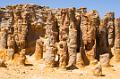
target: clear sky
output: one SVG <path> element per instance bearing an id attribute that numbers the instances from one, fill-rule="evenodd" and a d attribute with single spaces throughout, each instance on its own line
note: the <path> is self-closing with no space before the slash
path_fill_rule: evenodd
<path id="1" fill-rule="evenodd" d="M 109 11 L 113 11 L 115 12 L 115 16 L 118 17 L 120 17 L 120 0 L 0 0 L 0 6 L 3 7 L 7 5 L 11 5 L 23 3 L 32 3 L 40 5 L 49 6 L 51 8 L 59 8 L 74 7 L 78 8 L 82 6 L 89 8 L 87 9 L 89 10 L 96 9 L 99 13 L 101 17 L 102 15 L 102 18 L 104 14 Z"/>

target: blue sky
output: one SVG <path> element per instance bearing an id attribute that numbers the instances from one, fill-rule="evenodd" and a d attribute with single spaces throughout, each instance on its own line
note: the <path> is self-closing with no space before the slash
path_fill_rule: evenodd
<path id="1" fill-rule="evenodd" d="M 89 10 L 96 9 L 99 13 L 101 17 L 102 15 L 102 18 L 104 14 L 109 11 L 113 11 L 115 12 L 115 16 L 118 17 L 120 16 L 120 0 L 0 0 L 0 6 L 3 7 L 7 5 L 11 5 L 23 3 L 34 3 L 40 5 L 49 6 L 51 8 L 59 8 L 74 7 L 78 8 L 82 6 L 89 8 L 87 9 Z"/>

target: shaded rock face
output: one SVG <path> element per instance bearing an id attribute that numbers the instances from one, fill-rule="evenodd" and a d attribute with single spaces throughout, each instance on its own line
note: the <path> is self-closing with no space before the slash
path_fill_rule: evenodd
<path id="1" fill-rule="evenodd" d="M 114 14 L 113 12 L 107 12 L 103 19 L 100 19 L 99 16 L 98 11 L 94 10 L 87 12 L 86 8 L 82 7 L 79 9 L 74 8 L 56 9 L 51 9 L 49 8 L 36 5 L 32 5 L 28 4 L 24 5 L 20 4 L 21 5 L 8 6 L 5 8 L 1 8 L 0 15 L 0 49 L 1 55 L 0 53 L 0 58 L 3 58 L 4 62 L 7 62 L 8 60 L 15 61 L 15 63 L 19 64 L 24 65 L 27 59 L 25 55 L 29 55 L 35 59 L 33 62 L 38 60 L 43 60 L 45 63 L 47 67 L 53 67 L 57 66 L 61 68 L 71 67 L 75 66 L 79 68 L 86 65 L 90 64 L 94 64 L 98 62 L 99 60 L 103 63 L 108 64 L 109 60 L 112 56 L 113 54 L 113 59 L 118 62 L 120 59 L 120 32 L 119 34 L 120 28 L 120 18 L 115 19 Z M 55 60 L 57 55 L 57 60 Z"/>

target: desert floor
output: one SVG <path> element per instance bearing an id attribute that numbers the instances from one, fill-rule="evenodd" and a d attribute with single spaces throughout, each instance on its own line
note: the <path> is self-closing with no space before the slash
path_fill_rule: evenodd
<path id="1" fill-rule="evenodd" d="M 103 72 L 103 75 L 99 77 L 95 76 L 92 74 L 92 70 L 94 66 L 87 66 L 83 68 L 79 69 L 69 70 L 63 70 L 55 68 L 53 69 L 42 70 L 42 69 L 41 65 L 37 66 L 14 66 L 4 67 L 0 67 L 0 79 L 120 79 L 120 64 L 116 64 L 114 65 L 110 66 L 112 67 L 102 68 Z"/>

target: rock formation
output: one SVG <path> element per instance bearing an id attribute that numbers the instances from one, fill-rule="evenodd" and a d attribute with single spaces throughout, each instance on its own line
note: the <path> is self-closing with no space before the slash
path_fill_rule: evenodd
<path id="1" fill-rule="evenodd" d="M 114 25 L 115 27 L 114 22 L 114 13 L 112 12 L 110 12 L 106 14 L 104 18 L 104 23 L 106 27 L 107 35 L 107 42 L 108 52 L 111 56 L 111 49 L 113 48 L 114 44 L 115 34 L 114 36 L 115 32 L 114 34 L 115 30 L 115 29 Z"/>
<path id="2" fill-rule="evenodd" d="M 38 60 L 43 58 L 43 42 L 41 38 L 37 40 L 36 39 L 36 44 L 35 51 L 34 55 L 36 60 Z"/>
<path id="3" fill-rule="evenodd" d="M 120 38 L 120 32 L 119 34 L 120 28 L 119 29 L 120 25 L 120 18 L 116 18 L 118 19 L 115 19 L 115 40 L 114 45 L 113 54 L 112 61 L 115 62 L 119 62 L 120 60 L 120 45 L 119 40 L 120 42 L 119 36 Z"/>
<path id="4" fill-rule="evenodd" d="M 67 62 L 68 57 L 67 59 L 68 55 L 68 45 L 67 47 L 68 34 L 70 21 L 69 18 L 68 9 L 62 9 L 61 12 L 61 20 L 59 30 L 59 42 L 60 40 L 59 44 L 59 48 L 58 49 L 59 53 L 58 54 L 60 55 L 59 66 L 61 68 L 66 68 Z"/>
<path id="5" fill-rule="evenodd" d="M 109 60 L 110 57 L 108 53 L 100 55 L 100 62 L 102 66 L 106 67 L 110 66 L 109 61 L 110 63 L 110 58 Z"/>
<path id="6" fill-rule="evenodd" d="M 45 63 L 47 66 L 48 67 L 54 67 L 55 63 L 55 54 L 58 52 L 56 51 L 57 49 L 55 45 L 55 44 L 57 41 L 58 32 L 57 29 L 56 19 L 50 10 L 46 24 L 46 33 L 45 38 L 46 36 L 45 47 Z"/>
<path id="7" fill-rule="evenodd" d="M 93 75 L 98 76 L 102 76 L 102 68 L 100 63 L 99 63 L 96 65 L 95 66 L 93 70 Z"/>
<path id="8" fill-rule="evenodd" d="M 19 4 L 19 5 L 8 6 L 4 8 L 0 8 L 0 59 L 5 61 L 5 63 L 9 61 L 9 60 L 14 62 L 15 64 L 19 65 L 23 65 L 27 64 L 26 61 L 27 60 L 26 56 L 29 56 L 34 57 L 35 60 L 33 62 L 38 60 L 38 61 L 42 59 L 45 65 L 49 68 L 58 67 L 64 69 L 73 67 L 81 68 L 82 66 L 94 64 L 95 65 L 99 60 L 102 66 L 104 65 L 107 66 L 112 58 L 113 61 L 120 61 L 120 32 L 119 34 L 120 28 L 119 29 L 120 23 L 120 18 L 115 19 L 114 15 L 115 16 L 114 12 L 107 12 L 103 19 L 100 19 L 99 14 L 96 10 L 88 11 L 87 13 L 87 8 L 83 7 L 79 8 L 80 9 L 73 8 L 51 9 L 47 7 L 38 6 L 38 5 L 23 4 Z M 56 61 L 56 57 L 57 55 L 57 59 Z M 11 63 L 13 62 L 8 62 Z"/>
<path id="9" fill-rule="evenodd" d="M 81 34 L 82 38 L 84 51 L 90 64 L 94 63 L 95 58 L 96 54 L 96 29 L 99 25 L 98 26 L 97 20 L 99 20 L 99 16 L 97 12 L 98 11 L 93 10 L 93 11 L 88 12 L 84 14 L 83 15 L 81 18 L 81 27 L 80 25 L 81 29 L 82 36 Z"/>
<path id="10" fill-rule="evenodd" d="M 75 17 L 75 8 L 70 8 L 69 10 L 69 14 L 70 22 L 69 29 L 68 42 L 68 48 L 69 60 L 67 68 L 68 67 L 69 67 L 75 64 L 76 59 L 77 47 L 77 21 Z"/>
<path id="11" fill-rule="evenodd" d="M 84 58 L 86 61 L 85 57 L 86 59 L 85 55 L 83 42 L 82 37 L 81 23 L 81 19 L 82 19 L 84 14 L 86 14 L 87 10 L 87 8 L 83 7 L 81 7 L 81 8 L 77 10 L 76 14 L 77 24 L 77 55 L 76 62 L 76 66 L 79 68 L 83 67 L 85 65 Z"/>

